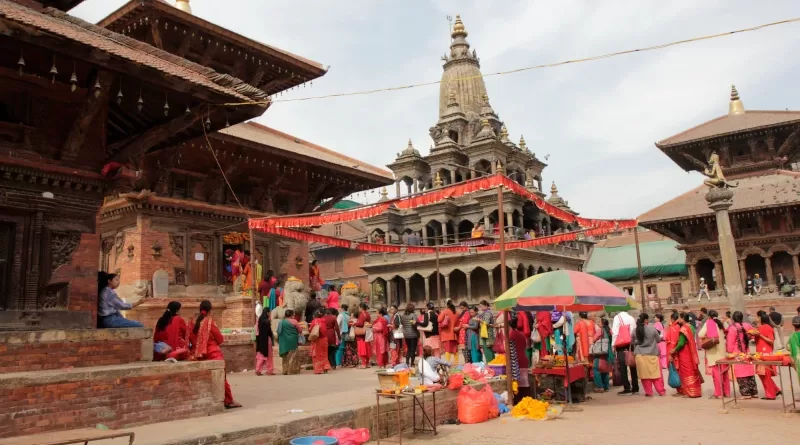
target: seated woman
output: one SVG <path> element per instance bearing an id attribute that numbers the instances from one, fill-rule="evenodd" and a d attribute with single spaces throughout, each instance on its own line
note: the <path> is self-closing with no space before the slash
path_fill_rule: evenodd
<path id="1" fill-rule="evenodd" d="M 433 355 L 433 348 L 429 346 L 423 346 L 423 360 L 420 360 L 418 366 L 418 375 L 419 375 L 423 385 L 432 385 L 436 383 L 443 384 L 443 378 L 447 375 L 450 365 L 450 363 L 438 358 Z"/>
<path id="2" fill-rule="evenodd" d="M 98 273 L 98 291 L 99 295 L 98 306 L 98 328 L 126 328 L 145 327 L 136 320 L 129 320 L 122 316 L 120 311 L 133 309 L 144 302 L 143 298 L 134 303 L 126 303 L 118 296 L 115 290 L 120 284 L 120 279 L 118 275 L 106 273 L 102 271 Z"/>
<path id="3" fill-rule="evenodd" d="M 173 301 L 168 304 L 167 309 L 157 322 L 153 339 L 155 351 L 153 361 L 163 361 L 169 358 L 176 360 L 185 360 L 188 356 L 188 349 L 186 344 L 187 326 L 185 320 L 178 315 L 181 308 L 181 303 Z"/>
<path id="4" fill-rule="evenodd" d="M 199 307 L 200 311 L 196 319 L 193 324 L 193 328 L 188 332 L 188 342 L 190 346 L 189 354 L 190 360 L 225 360 L 220 348 L 224 338 L 216 324 L 209 315 L 212 308 L 210 301 L 205 300 L 201 302 Z M 224 405 L 226 409 L 238 408 L 242 406 L 234 401 L 231 390 L 226 378 L 224 384 Z"/>

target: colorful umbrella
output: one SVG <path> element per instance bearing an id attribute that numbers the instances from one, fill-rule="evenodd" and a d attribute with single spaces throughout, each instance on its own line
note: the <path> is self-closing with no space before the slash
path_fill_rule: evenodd
<path id="1" fill-rule="evenodd" d="M 617 306 L 607 306 L 603 309 L 607 312 L 615 312 L 635 310 L 641 310 L 641 303 L 630 296 L 626 297 L 627 302 L 625 305 Z"/>
<path id="2" fill-rule="evenodd" d="M 627 304 L 627 294 L 612 284 L 598 277 L 585 273 L 567 270 L 558 270 L 532 276 L 519 283 L 504 293 L 494 301 L 494 307 L 499 310 L 510 309 L 532 311 L 547 311 L 556 310 L 579 311 L 600 311 L 609 306 L 623 306 Z"/>

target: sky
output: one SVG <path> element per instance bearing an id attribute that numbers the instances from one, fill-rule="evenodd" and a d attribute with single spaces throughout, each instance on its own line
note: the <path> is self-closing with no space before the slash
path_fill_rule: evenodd
<path id="1" fill-rule="evenodd" d="M 763 30 L 598 61 L 485 78 L 491 105 L 508 127 L 512 141 L 524 135 L 527 145 L 541 159 L 549 155 L 543 177 L 548 193 L 552 181 L 572 208 L 586 218 L 633 218 L 703 183 L 699 173 L 686 173 L 657 149 L 653 143 L 727 113 L 731 84 L 735 84 L 747 110 L 798 110 L 800 91 L 796 83 L 800 59 L 791 56 L 800 42 L 800 22 Z M 469 33 L 468 40 L 479 56 L 483 74 L 603 54 L 739 29 L 800 16 L 800 2 L 789 0 L 758 2 L 739 0 L 604 1 L 570 0 L 419 0 L 400 2 L 388 0 L 191 0 L 193 14 L 249 37 L 330 66 L 329 72 L 310 87 L 285 93 L 282 98 L 314 96 L 435 81 L 441 79 L 442 57 L 449 50 L 448 16 L 460 15 Z M 427 130 L 438 121 L 438 84 L 395 92 L 308 101 L 276 103 L 256 121 L 374 165 L 386 166 L 405 148 L 409 139 L 424 156 L 432 144 Z M 96 23 L 128 0 L 87 0 L 70 13 Z M 358 200 L 373 202 L 379 198 L 376 192 Z"/>

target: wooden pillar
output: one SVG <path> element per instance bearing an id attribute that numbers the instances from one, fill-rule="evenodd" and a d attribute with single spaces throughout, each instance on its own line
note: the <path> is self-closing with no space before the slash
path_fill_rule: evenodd
<path id="1" fill-rule="evenodd" d="M 22 308 L 34 310 L 38 309 L 39 287 L 40 267 L 43 239 L 43 211 L 37 211 L 32 219 L 28 236 L 28 264 L 26 269 L 25 286 Z"/>
<path id="2" fill-rule="evenodd" d="M 723 290 L 723 285 L 724 287 L 725 282 L 723 274 L 722 264 L 721 260 L 714 263 L 714 264 L 716 280 L 717 290 Z"/>
<path id="3" fill-rule="evenodd" d="M 405 279 L 404 277 L 405 283 L 405 288 L 406 292 L 405 301 L 406 303 L 410 303 L 411 301 L 410 283 L 410 279 Z"/>
<path id="4" fill-rule="evenodd" d="M 699 288 L 696 264 L 690 264 L 689 268 L 690 276 L 690 290 L 692 294 L 699 292 Z"/>
<path id="5" fill-rule="evenodd" d="M 775 277 L 773 276 L 773 272 L 771 260 L 771 255 L 769 256 L 764 258 L 766 267 L 766 274 L 767 276 L 765 282 L 768 284 L 774 284 L 775 282 Z"/>
<path id="6" fill-rule="evenodd" d="M 745 283 L 747 274 L 745 261 L 743 260 L 739 260 L 739 264 L 740 276 L 742 283 Z"/>
<path id="7" fill-rule="evenodd" d="M 798 256 L 793 254 L 792 256 L 793 272 L 793 278 L 798 279 L 800 279 L 800 261 L 798 260 Z"/>
<path id="8" fill-rule="evenodd" d="M 493 275 L 493 269 L 491 269 L 487 271 L 488 278 L 489 296 L 490 298 L 494 298 L 495 294 L 494 292 Z"/>
<path id="9" fill-rule="evenodd" d="M 391 280 L 385 280 L 386 284 L 386 289 L 385 289 L 387 301 L 388 305 L 395 304 L 393 300 L 393 281 Z"/>
<path id="10" fill-rule="evenodd" d="M 466 277 L 466 290 L 467 294 L 466 297 L 467 301 L 471 301 L 472 297 L 471 288 L 471 271 L 465 273 Z"/>

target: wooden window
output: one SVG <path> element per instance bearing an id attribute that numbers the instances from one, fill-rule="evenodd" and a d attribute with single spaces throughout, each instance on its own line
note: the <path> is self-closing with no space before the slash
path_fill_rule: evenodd
<path id="1" fill-rule="evenodd" d="M 629 296 L 633 295 L 634 290 L 633 287 L 623 287 L 623 291 L 629 295 Z"/>
<path id="2" fill-rule="evenodd" d="M 335 224 L 334 227 L 334 236 L 339 237 L 342 235 L 342 225 L 340 224 Z"/>
<path id="3" fill-rule="evenodd" d="M 343 256 L 337 256 L 334 261 L 335 272 L 338 273 L 342 273 L 343 271 L 343 264 L 344 260 Z"/>
<path id="4" fill-rule="evenodd" d="M 670 285 L 671 297 L 673 304 L 682 302 L 683 298 L 682 291 L 682 287 L 681 283 L 671 283 Z"/>
<path id="5" fill-rule="evenodd" d="M 646 291 L 648 295 L 657 296 L 657 286 L 655 285 L 647 285 L 646 287 Z"/>

